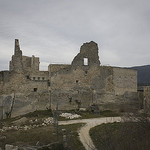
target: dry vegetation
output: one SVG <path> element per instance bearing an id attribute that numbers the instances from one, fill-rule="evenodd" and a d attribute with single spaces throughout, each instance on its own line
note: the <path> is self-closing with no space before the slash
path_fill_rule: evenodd
<path id="1" fill-rule="evenodd" d="M 59 129 L 59 143 L 58 145 L 57 135 L 57 131 L 54 125 L 52 124 L 50 125 L 37 127 L 26 130 L 14 130 L 12 129 L 4 132 L 0 132 L 0 137 L 6 137 L 5 139 L 1 140 L 0 141 L 0 147 L 4 148 L 5 144 L 11 144 L 15 146 L 36 146 L 37 144 L 42 146 L 52 144 L 51 149 L 50 147 L 49 150 L 61 150 L 65 149 L 63 147 L 62 137 L 63 137 L 62 133 L 62 129 L 66 128 L 66 134 L 68 146 L 69 148 L 70 146 L 71 150 L 75 150 L 76 147 L 82 150 L 84 150 L 84 148 L 79 139 L 77 130 L 83 125 L 81 124 L 75 124 L 71 125 L 59 126 L 58 131 Z M 26 114 L 26 115 L 15 118 L 3 120 L 3 122 L 2 124 L 8 127 L 13 125 L 13 121 L 14 122 L 23 118 L 26 118 L 26 121 L 21 123 L 20 126 L 22 127 L 26 126 L 30 126 L 30 120 L 38 120 L 36 123 L 36 125 L 42 123 L 40 122 L 43 118 L 47 118 L 52 116 L 52 113 L 48 110 L 44 111 L 36 111 L 32 113 Z M 48 148 L 46 146 L 46 149 L 48 149 Z"/>
<path id="2" fill-rule="evenodd" d="M 78 136 L 78 132 L 77 132 L 82 125 L 82 124 L 67 125 L 63 126 L 59 126 L 58 131 L 59 129 L 59 143 L 61 144 L 56 144 L 58 143 L 57 138 L 57 132 L 56 127 L 52 124 L 45 126 L 40 126 L 46 118 L 53 117 L 53 115 L 54 115 L 52 111 L 48 110 L 40 111 L 40 110 L 21 116 L 19 116 L 15 118 L 11 118 L 3 120 L 1 126 L 9 128 L 15 125 L 21 128 L 18 130 L 11 129 L 4 132 L 0 132 L 0 137 L 6 137 L 6 139 L 0 140 L 0 147 L 4 148 L 5 144 L 10 144 L 20 146 L 35 146 L 38 142 L 38 145 L 45 145 L 54 143 L 52 149 L 63 149 L 62 140 L 63 135 L 62 134 L 62 129 L 66 128 L 66 134 L 68 146 L 69 149 L 74 150 L 78 149 L 80 150 L 84 150 L 84 148 L 80 141 Z M 101 117 L 108 116 L 117 116 L 120 114 L 110 111 L 104 111 L 99 113 L 83 112 L 71 111 L 67 111 L 74 114 L 76 113 L 82 116 L 80 119 L 91 118 Z M 37 126 L 34 128 L 30 128 L 26 130 L 24 130 L 25 126 L 31 127 L 29 126 L 35 126 L 33 125 Z M 68 120 L 61 117 L 59 117 L 58 120 Z M 59 111 L 59 115 L 62 112 L 64 111 Z"/>
<path id="3" fill-rule="evenodd" d="M 126 122 L 122 123 L 115 123 L 103 124 L 94 128 L 93 127 L 90 131 L 90 134 L 95 145 L 97 149 L 106 150 L 149 150 L 150 146 L 150 122 L 148 117 L 135 117 L 134 117 L 129 116 L 124 118 L 128 118 L 123 120 Z"/>

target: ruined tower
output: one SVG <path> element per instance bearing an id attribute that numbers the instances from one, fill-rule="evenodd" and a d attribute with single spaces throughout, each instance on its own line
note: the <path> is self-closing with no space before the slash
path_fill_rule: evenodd
<path id="1" fill-rule="evenodd" d="M 12 61 L 10 61 L 10 71 L 14 71 L 21 72 L 23 71 L 22 56 L 22 51 L 20 50 L 19 41 L 20 40 L 16 39 L 15 40 L 14 55 L 12 57 Z"/>
<path id="2" fill-rule="evenodd" d="M 88 43 L 85 43 L 82 45 L 80 49 L 80 53 L 77 54 L 77 55 L 72 62 L 72 66 L 75 68 L 78 67 L 87 66 L 91 67 L 92 66 L 100 66 L 100 63 L 98 53 L 98 47 L 96 43 L 92 41 Z"/>

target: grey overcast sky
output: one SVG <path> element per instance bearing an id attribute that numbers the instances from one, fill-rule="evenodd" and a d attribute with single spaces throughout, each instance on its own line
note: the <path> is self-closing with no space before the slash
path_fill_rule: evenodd
<path id="1" fill-rule="evenodd" d="M 40 59 L 41 70 L 47 70 L 47 66 L 51 63 L 66 64 L 70 64 L 74 57 L 79 51 L 82 44 L 86 42 L 95 41 L 99 47 L 99 56 L 102 65 L 106 65 L 124 67 L 150 64 L 150 0 L 0 0 L 0 70 L 8 70 L 9 62 L 14 51 L 14 39 L 19 39 L 22 52 L 23 50 L 23 55 L 30 56 L 34 55 L 41 58 Z"/>

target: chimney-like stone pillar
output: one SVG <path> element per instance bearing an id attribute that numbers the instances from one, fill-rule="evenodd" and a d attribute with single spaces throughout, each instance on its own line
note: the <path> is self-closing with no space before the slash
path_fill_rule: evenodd
<path id="1" fill-rule="evenodd" d="M 18 39 L 15 39 L 15 43 L 14 54 L 12 57 L 12 68 L 14 69 L 11 69 L 18 72 L 22 72 L 23 71 L 22 56 L 22 51 L 20 50 L 19 41 Z"/>

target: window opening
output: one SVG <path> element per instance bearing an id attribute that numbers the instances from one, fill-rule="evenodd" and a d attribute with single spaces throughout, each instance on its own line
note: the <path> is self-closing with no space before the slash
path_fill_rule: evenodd
<path id="1" fill-rule="evenodd" d="M 73 102 L 72 101 L 72 97 L 69 97 L 69 103 Z"/>
<path id="2" fill-rule="evenodd" d="M 27 79 L 30 79 L 29 76 L 26 76 Z"/>
<path id="3" fill-rule="evenodd" d="M 88 65 L 88 58 L 84 58 L 84 65 Z"/>
<path id="4" fill-rule="evenodd" d="M 85 71 L 85 77 L 87 75 L 88 71 Z"/>
<path id="5" fill-rule="evenodd" d="M 37 88 L 34 88 L 34 92 L 37 92 Z"/>
<path id="6" fill-rule="evenodd" d="M 50 81 L 48 81 L 48 86 L 50 86 Z"/>

